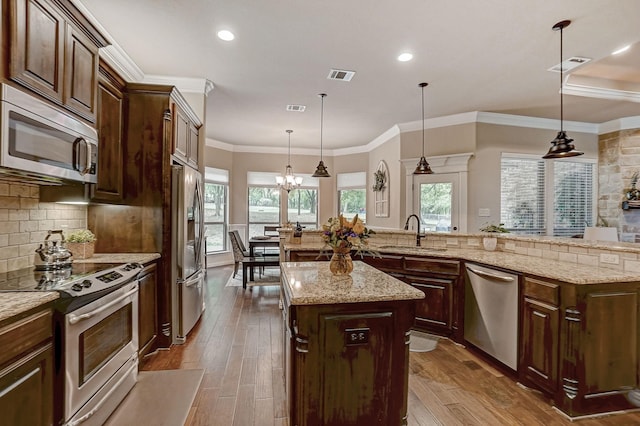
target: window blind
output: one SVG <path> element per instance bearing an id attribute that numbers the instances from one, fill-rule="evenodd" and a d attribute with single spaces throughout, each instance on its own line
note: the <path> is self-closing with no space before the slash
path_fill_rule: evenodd
<path id="1" fill-rule="evenodd" d="M 503 156 L 501 163 L 501 198 L 500 221 L 505 227 L 513 232 L 532 234 L 545 234 L 545 162 L 540 159 L 516 158 Z"/>
<path id="2" fill-rule="evenodd" d="M 554 161 L 554 209 L 553 236 L 570 236 L 583 234 L 585 225 L 595 226 L 593 214 L 594 207 L 593 203 L 594 183 L 594 164 L 590 163 L 567 161 Z"/>

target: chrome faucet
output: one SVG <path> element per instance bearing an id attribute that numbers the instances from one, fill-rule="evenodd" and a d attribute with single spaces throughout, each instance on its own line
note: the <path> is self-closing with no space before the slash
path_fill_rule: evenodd
<path id="1" fill-rule="evenodd" d="M 416 246 L 421 246 L 421 239 L 426 237 L 425 236 L 427 235 L 423 235 L 420 233 L 421 227 L 420 218 L 415 214 L 411 214 L 407 219 L 404 228 L 404 230 L 408 230 L 410 220 L 413 216 L 415 218 L 417 222 L 416 241 Z"/>

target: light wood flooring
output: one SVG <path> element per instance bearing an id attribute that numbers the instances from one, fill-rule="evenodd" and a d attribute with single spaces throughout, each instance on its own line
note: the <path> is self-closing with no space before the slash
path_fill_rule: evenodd
<path id="1" fill-rule="evenodd" d="M 205 374 L 187 419 L 187 426 L 214 425 L 234 426 L 257 425 L 288 425 L 285 408 L 282 368 L 282 317 L 278 305 L 278 286 L 258 287 L 245 291 L 240 287 L 224 287 L 232 272 L 232 267 L 209 268 L 207 275 L 207 308 L 200 321 L 188 337 L 186 344 L 173 346 L 168 350 L 160 350 L 144 359 L 143 370 L 204 368 Z M 640 412 L 614 415 L 571 422 L 553 409 L 549 403 L 537 392 L 523 388 L 462 347 L 446 339 L 441 339 L 436 350 L 425 353 L 411 353 L 408 403 L 409 425 L 566 425 L 575 424 L 583 426 L 608 425 L 640 425 Z"/>

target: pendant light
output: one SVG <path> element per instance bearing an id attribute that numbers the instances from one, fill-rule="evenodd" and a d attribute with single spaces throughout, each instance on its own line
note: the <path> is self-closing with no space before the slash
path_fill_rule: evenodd
<path id="1" fill-rule="evenodd" d="M 315 172 L 313 173 L 312 177 L 330 177 L 330 175 L 324 164 L 323 160 L 322 151 L 323 153 L 322 147 L 323 148 L 322 144 L 323 138 L 323 122 L 324 102 L 324 98 L 327 96 L 324 92 L 318 95 L 321 99 L 321 111 L 320 134 L 320 161 Z"/>
<path id="2" fill-rule="evenodd" d="M 294 130 L 285 130 L 288 134 L 288 163 L 286 167 L 284 176 L 276 176 L 276 182 L 279 188 L 283 189 L 288 193 L 293 189 L 300 186 L 304 178 L 294 176 L 292 168 L 290 164 L 290 156 L 291 134 Z"/>
<path id="3" fill-rule="evenodd" d="M 551 142 L 551 146 L 547 154 L 541 157 L 545 159 L 562 158 L 584 155 L 583 153 L 576 150 L 572 139 L 567 136 L 563 126 L 563 73 L 564 71 L 562 67 L 563 55 L 563 29 L 569 26 L 571 22 L 570 20 L 564 20 L 557 23 L 551 28 L 555 31 L 560 31 L 560 130 L 555 139 Z"/>
<path id="4" fill-rule="evenodd" d="M 422 105 L 422 155 L 413 174 L 432 174 L 433 172 L 430 167 L 425 157 L 425 125 L 424 102 L 424 89 L 429 83 L 423 82 L 418 85 L 421 89 Z"/>

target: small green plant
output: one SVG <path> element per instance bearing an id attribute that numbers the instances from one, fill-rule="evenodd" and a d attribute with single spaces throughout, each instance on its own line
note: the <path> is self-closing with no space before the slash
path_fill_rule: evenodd
<path id="1" fill-rule="evenodd" d="M 92 242 L 96 240 L 95 235 L 89 230 L 78 230 L 69 234 L 66 239 L 67 242 L 76 243 L 81 243 Z"/>
<path id="2" fill-rule="evenodd" d="M 504 223 L 501 223 L 497 225 L 490 223 L 486 223 L 479 229 L 481 232 L 498 233 L 509 233 L 509 229 L 504 228 Z"/>

